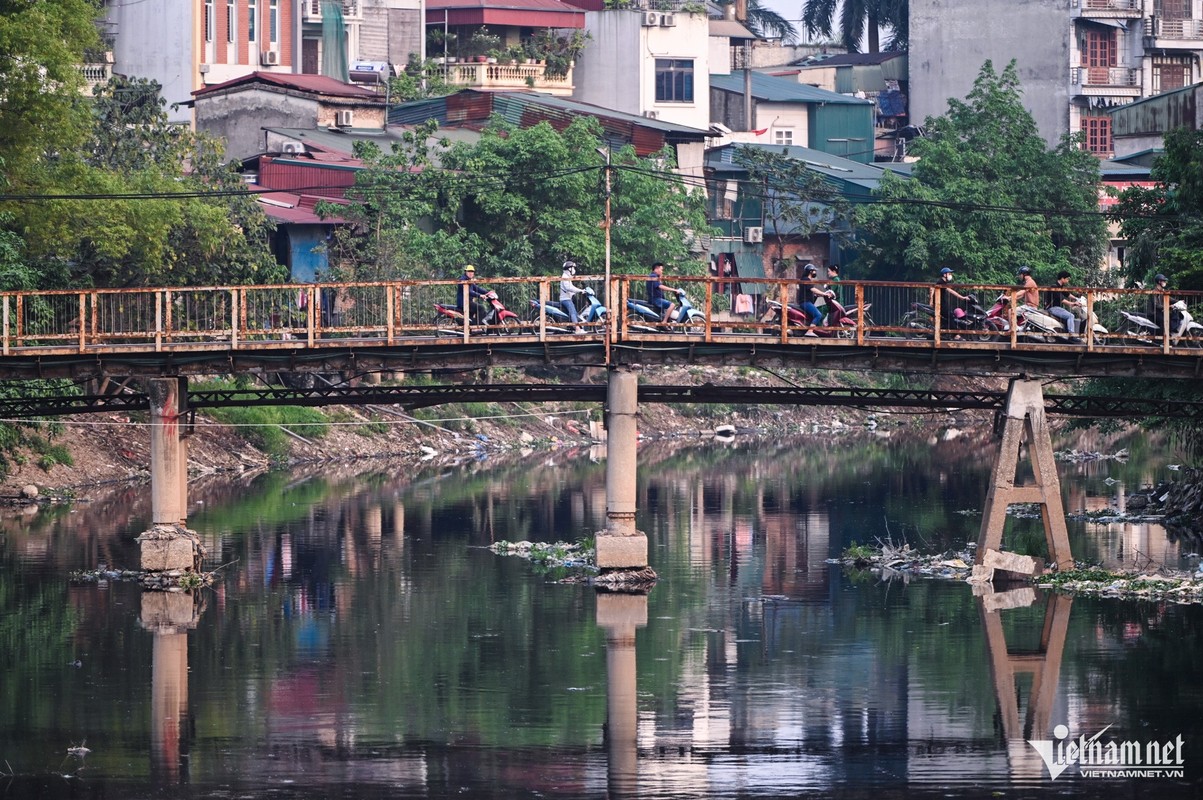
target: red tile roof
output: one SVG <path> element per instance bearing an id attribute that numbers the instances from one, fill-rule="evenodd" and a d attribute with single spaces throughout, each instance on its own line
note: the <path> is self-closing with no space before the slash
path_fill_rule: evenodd
<path id="1" fill-rule="evenodd" d="M 281 73 L 256 71 L 221 83 L 201 88 L 191 93 L 195 98 L 233 87 L 258 83 L 330 96 L 364 99 L 384 99 L 381 95 L 374 91 L 365 87 L 346 83 L 324 75 Z"/>

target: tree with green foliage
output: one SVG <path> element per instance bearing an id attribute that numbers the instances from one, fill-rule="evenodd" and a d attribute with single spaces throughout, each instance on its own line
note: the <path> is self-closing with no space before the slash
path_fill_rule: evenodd
<path id="1" fill-rule="evenodd" d="M 745 23 L 748 29 L 762 38 L 779 38 L 783 44 L 793 44 L 797 42 L 798 32 L 794 24 L 778 12 L 757 0 L 747 0 L 747 17 Z M 735 0 L 720 0 L 719 5 L 724 7 L 733 4 Z"/>
<path id="2" fill-rule="evenodd" d="M 909 0 L 804 0 L 802 23 L 809 34 L 833 37 L 850 52 L 859 52 L 862 39 L 866 42 L 867 52 L 875 53 L 880 51 L 880 29 L 885 28 L 893 33 L 886 49 L 893 50 L 906 50 L 909 27 Z"/>
<path id="3" fill-rule="evenodd" d="M 449 277 L 466 261 L 481 266 L 481 274 L 507 276 L 546 274 L 570 256 L 586 269 L 600 271 L 604 262 L 604 158 L 597 149 L 604 144 L 599 123 L 593 118 L 578 118 L 560 132 L 547 123 L 521 129 L 499 119 L 492 120 L 477 143 L 451 143 L 437 138 L 433 122 L 405 133 L 388 154 L 369 144 L 355 151 L 365 164 L 348 195 L 351 205 L 323 203 L 318 210 L 355 222 L 355 230 L 339 233 L 334 244 L 337 274 L 364 279 Z M 690 248 L 695 239 L 710 233 L 701 192 L 691 192 L 671 170 L 673 159 L 667 150 L 652 158 L 639 158 L 630 145 L 612 152 L 612 261 L 615 271 L 640 271 L 655 259 L 676 264 L 678 272 L 702 272 Z"/>
<path id="4" fill-rule="evenodd" d="M 740 146 L 735 152 L 734 161 L 748 170 L 748 187 L 744 195 L 759 199 L 764 219 L 780 234 L 775 241 L 777 263 L 783 262 L 786 237 L 806 240 L 820 233 L 842 241 L 848 234 L 852 217 L 851 207 L 838 188 L 823 175 L 812 169 L 803 161 L 763 147 Z"/>
<path id="5" fill-rule="evenodd" d="M 1203 290 L 1203 131 L 1180 128 L 1167 132 L 1164 138 L 1164 152 L 1155 159 L 1151 173 L 1155 187 L 1131 187 L 1123 191 L 1110 216 L 1121 225 L 1121 232 L 1128 244 L 1125 272 L 1129 279 L 1150 282 L 1152 273 L 1163 273 L 1171 277 L 1176 288 Z"/>
<path id="6" fill-rule="evenodd" d="M 950 266 L 963 280 L 1011 284 L 1018 265 L 1030 265 L 1039 275 L 1050 277 L 1061 269 L 1069 269 L 1079 281 L 1093 280 L 1107 245 L 1106 222 L 1098 212 L 1099 166 L 1096 158 L 1081 148 L 1079 140 L 1067 137 L 1053 150 L 1047 148 L 1030 113 L 1024 107 L 1014 61 L 1000 75 L 987 60 L 965 101 L 950 99 L 948 114 L 925 121 L 925 136 L 914 141 L 911 152 L 918 157 L 910 180 L 886 172 L 876 193 L 876 202 L 858 210 L 859 228 L 869 235 L 862 243 L 861 256 L 873 278 L 899 280 L 928 279 L 938 267 Z"/>
<path id="7" fill-rule="evenodd" d="M 5 165 L 6 191 L 20 194 L 40 186 L 40 172 L 60 154 L 72 152 L 84 141 L 90 123 L 85 105 L 80 102 L 84 80 L 79 68 L 86 50 L 96 47 L 100 40 L 94 22 L 99 12 L 96 3 L 88 0 L 57 0 L 53 2 L 0 2 L 0 114 L 0 159 Z"/>
<path id="8" fill-rule="evenodd" d="M 97 88 L 90 104 L 93 126 L 82 146 L 61 154 L 40 171 L 40 192 L 55 198 L 19 205 L 12 214 L 13 225 L 23 236 L 28 259 L 42 271 L 41 289 L 58 285 L 53 276 L 73 286 L 200 285 L 280 281 L 284 273 L 270 252 L 269 236 L 273 226 L 246 191 L 244 181 L 224 159 L 218 142 L 168 122 L 157 82 L 116 76 Z"/>

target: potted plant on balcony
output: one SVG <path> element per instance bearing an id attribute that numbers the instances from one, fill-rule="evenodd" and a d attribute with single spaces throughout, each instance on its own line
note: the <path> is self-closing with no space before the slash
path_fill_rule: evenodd
<path id="1" fill-rule="evenodd" d="M 545 77 L 552 78 L 565 78 L 591 37 L 590 33 L 579 30 L 559 33 L 551 29 L 544 29 L 536 34 L 533 40 L 534 48 L 546 62 Z"/>
<path id="2" fill-rule="evenodd" d="M 426 55 L 437 63 L 443 63 L 443 59 L 448 63 L 453 63 L 456 59 L 454 54 L 457 37 L 455 31 L 448 31 L 441 27 L 431 27 L 427 28 L 426 41 Z"/>
<path id="3" fill-rule="evenodd" d="M 473 32 L 469 40 L 469 51 L 477 63 L 485 63 L 489 52 L 498 49 L 501 44 L 501 37 L 490 32 L 486 25 Z"/>

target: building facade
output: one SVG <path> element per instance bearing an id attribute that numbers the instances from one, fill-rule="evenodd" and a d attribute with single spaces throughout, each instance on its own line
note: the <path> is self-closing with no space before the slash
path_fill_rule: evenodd
<path id="1" fill-rule="evenodd" d="M 1082 132 L 1086 148 L 1104 159 L 1114 152 L 1109 109 L 1191 84 L 1203 78 L 1203 0 L 1010 0 L 1006 3 L 947 3 L 942 0 L 910 0 L 910 47 L 909 60 L 912 122 L 921 123 L 926 116 L 945 114 L 948 98 L 963 98 L 970 90 L 984 61 L 991 59 L 999 72 L 1014 58 L 1024 90 L 1024 101 L 1049 145 L 1056 144 L 1065 134 Z"/>
<path id="2" fill-rule="evenodd" d="M 400 68 L 411 54 L 422 56 L 422 0 L 155 0 L 151 2 L 103 1 L 107 37 L 112 41 L 113 72 L 158 81 L 172 122 L 192 124 L 191 108 L 185 104 L 194 91 L 259 71 L 286 73 L 322 74 L 346 80 L 352 65 L 361 60 L 383 61 Z"/>

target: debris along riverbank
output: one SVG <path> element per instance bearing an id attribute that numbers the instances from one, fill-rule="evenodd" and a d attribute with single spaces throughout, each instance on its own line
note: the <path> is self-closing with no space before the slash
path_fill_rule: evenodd
<path id="1" fill-rule="evenodd" d="M 1114 571 L 1100 567 L 1080 564 L 1073 570 L 1046 572 L 1030 580 L 1036 587 L 1075 594 L 1119 599 L 1165 601 L 1181 604 L 1203 604 L 1203 570 L 1192 573 L 1162 568 L 1153 572 L 1136 570 Z M 948 551 L 937 554 L 921 554 L 907 543 L 879 542 L 875 545 L 852 544 L 839 558 L 828 559 L 827 563 L 843 565 L 851 575 L 873 575 L 883 581 L 923 578 L 968 581 L 972 569 L 974 544 L 961 551 Z"/>

